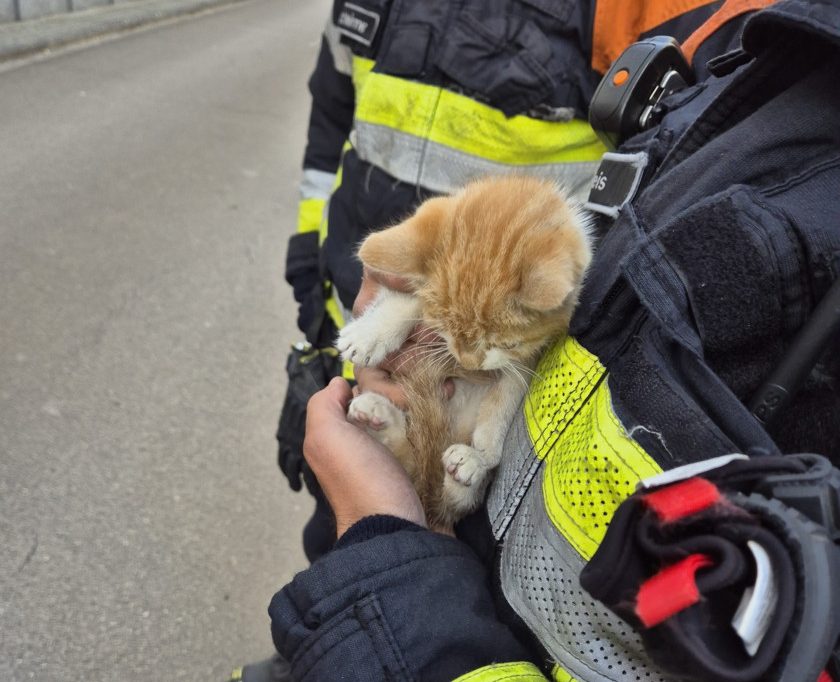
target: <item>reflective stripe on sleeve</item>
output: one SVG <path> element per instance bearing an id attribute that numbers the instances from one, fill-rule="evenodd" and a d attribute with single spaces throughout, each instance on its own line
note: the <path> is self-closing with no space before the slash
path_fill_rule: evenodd
<path id="1" fill-rule="evenodd" d="M 325 199 L 329 198 L 336 183 L 336 173 L 312 169 L 305 169 L 303 172 L 301 182 L 299 186 L 300 195 L 302 199 L 309 199 L 314 198 Z"/>
<path id="2" fill-rule="evenodd" d="M 298 207 L 298 218 L 297 229 L 299 233 L 319 230 L 324 219 L 324 209 L 336 183 L 337 174 L 313 169 L 305 169 L 299 187 L 300 200 Z"/>
<path id="3" fill-rule="evenodd" d="M 325 308 L 328 315 L 337 329 L 341 329 L 350 317 L 350 312 L 343 307 L 333 287 L 325 302 Z M 342 377 L 350 382 L 355 380 L 353 364 L 347 360 L 343 360 L 342 365 Z"/>
<path id="4" fill-rule="evenodd" d="M 324 35 L 332 56 L 335 69 L 340 73 L 348 76 L 352 75 L 353 65 L 352 66 L 353 57 L 352 52 L 348 46 L 340 43 L 340 34 L 336 26 L 330 21 L 328 21 L 324 31 Z"/>
<path id="5" fill-rule="evenodd" d="M 452 682 L 497 682 L 503 680 L 507 682 L 546 682 L 546 679 L 534 664 L 527 662 L 515 662 L 509 663 L 493 664 L 477 669 L 457 678 Z"/>
<path id="6" fill-rule="evenodd" d="M 302 199 L 298 205 L 298 210 L 297 233 L 311 232 L 319 230 L 323 219 L 326 200 L 318 198 Z"/>

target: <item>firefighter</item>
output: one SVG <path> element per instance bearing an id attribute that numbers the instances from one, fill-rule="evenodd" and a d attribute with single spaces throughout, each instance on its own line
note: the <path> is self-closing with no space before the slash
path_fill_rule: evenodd
<path id="1" fill-rule="evenodd" d="M 830 333 L 804 365 L 801 389 L 771 424 L 754 401 L 768 378 L 802 348 L 840 271 L 840 5 L 836 2 L 729 0 L 682 44 L 692 68 L 692 82 L 657 102 L 655 120 L 603 159 L 587 205 L 600 216 L 598 247 L 568 336 L 544 354 L 522 409 L 509 428 L 506 451 L 483 508 L 459 524 L 456 539 L 425 529 L 419 503 L 387 452 L 344 419 L 351 388 L 338 378 L 309 402 L 306 455 L 339 521 L 337 545 L 276 594 L 269 609 L 275 646 L 296 680 L 683 680 L 835 680 L 839 574 L 836 462 L 840 456 L 840 360 Z M 761 574 L 774 573 L 767 596 L 752 642 L 735 651 L 721 640 L 732 635 L 717 611 L 693 624 L 713 634 L 707 641 L 673 627 L 671 639 L 652 629 L 703 606 L 700 596 L 679 600 L 684 587 L 714 590 L 695 573 L 723 567 L 724 551 L 692 566 L 690 576 L 659 595 L 653 619 L 634 617 L 588 580 L 582 588 L 580 574 L 600 550 L 615 512 L 644 479 L 668 487 L 667 475 L 685 477 L 683 466 L 711 467 L 734 455 L 754 469 L 713 477 L 714 501 L 685 504 L 686 488 L 679 488 L 676 518 L 692 517 L 710 505 L 780 541 L 782 554 L 748 548 L 754 559 L 733 559 L 754 594 Z M 743 485 L 766 461 L 776 477 L 788 461 L 805 462 L 787 472 L 812 505 L 798 503 L 778 485 Z M 636 536 L 614 534 L 609 544 L 623 573 Z M 529 1 L 521 4 L 560 15 L 569 4 Z M 774 618 L 782 614 L 786 629 L 771 643 Z M 636 577 L 610 574 L 602 559 L 597 566 L 601 580 Z M 687 640 L 709 648 L 673 656 Z M 782 454 L 808 452 L 823 454 L 786 460 Z M 663 499 L 641 503 L 660 513 Z M 722 610 L 728 619 L 736 605 L 727 600 Z M 465 19 L 459 31 L 480 25 Z M 388 130 L 385 116 L 372 126 Z M 411 23 L 407 35 L 424 34 Z"/>
<path id="2" fill-rule="evenodd" d="M 371 0 L 348 2 L 337 0 L 325 31 L 315 69 L 309 81 L 312 105 L 301 186 L 297 232 L 289 241 L 285 275 L 299 304 L 298 326 L 307 339 L 288 356 L 289 385 L 278 428 L 279 463 L 293 490 L 300 490 L 302 478 L 317 500 L 315 512 L 304 532 L 304 548 L 311 561 L 325 552 L 335 539 L 330 510 L 302 459 L 301 447 L 307 398 L 337 373 L 352 379 L 352 367 L 342 366 L 332 345 L 338 328 L 344 324 L 360 286 L 361 269 L 354 250 L 367 233 L 393 224 L 410 214 L 423 199 L 453 191 L 475 177 L 512 171 L 552 178 L 583 199 L 605 147 L 586 120 L 589 101 L 605 69 L 635 37 L 663 32 L 683 40 L 722 3 L 705 0 L 645 2 L 631 8 L 617 0 L 472 0 L 461 3 L 439 0 L 412 3 Z"/>

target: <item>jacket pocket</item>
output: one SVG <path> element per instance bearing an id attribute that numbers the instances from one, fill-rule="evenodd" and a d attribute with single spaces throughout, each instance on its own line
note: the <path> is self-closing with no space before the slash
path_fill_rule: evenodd
<path id="1" fill-rule="evenodd" d="M 531 6 L 552 17 L 563 24 L 567 24 L 574 6 L 573 0 L 519 0 L 520 2 Z"/>
<path id="2" fill-rule="evenodd" d="M 436 66 L 447 76 L 474 96 L 487 101 L 504 112 L 508 116 L 524 112 L 547 99 L 554 89 L 554 82 L 546 65 L 552 60 L 552 47 L 548 38 L 535 23 L 510 15 L 479 17 L 465 10 L 459 16 L 447 32 L 440 51 L 436 56 Z"/>
<path id="3" fill-rule="evenodd" d="M 737 188 L 696 204 L 657 230 L 653 237 L 671 270 L 678 274 L 686 302 L 684 316 L 690 319 L 698 335 L 706 362 L 727 380 L 737 396 L 746 399 L 782 354 L 786 341 L 804 317 L 803 301 L 808 298 L 801 279 L 802 266 L 794 236 L 780 215 L 762 205 L 762 201 L 747 189 Z"/>
<path id="4" fill-rule="evenodd" d="M 375 594 L 364 597 L 316 628 L 310 639 L 301 646 L 291 662 L 294 679 L 304 682 L 314 682 L 331 679 L 356 680 L 367 682 L 415 682 L 408 668 Z"/>

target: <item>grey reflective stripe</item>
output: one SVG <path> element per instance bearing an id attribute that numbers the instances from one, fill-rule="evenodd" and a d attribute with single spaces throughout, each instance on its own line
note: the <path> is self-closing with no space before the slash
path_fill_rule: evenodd
<path id="1" fill-rule="evenodd" d="M 490 175 L 521 173 L 553 180 L 564 187 L 569 193 L 577 198 L 585 199 L 588 194 L 590 184 L 598 165 L 599 161 L 520 165 L 513 165 L 491 161 L 406 133 L 390 128 L 357 120 L 352 140 L 357 153 L 361 159 L 382 169 L 399 180 L 441 193 L 451 193 L 475 178 Z"/>
<path id="2" fill-rule="evenodd" d="M 506 536 L 501 559 L 501 584 L 505 598 L 559 665 L 576 679 L 592 682 L 620 682 L 639 678 L 650 682 L 665 682 L 666 678 L 646 657 L 639 637 L 631 628 L 585 592 L 579 585 L 579 575 L 585 562 L 552 525 L 545 512 L 541 484 L 531 486 Z"/>
<path id="3" fill-rule="evenodd" d="M 337 27 L 329 20 L 324 30 L 324 35 L 330 50 L 332 56 L 335 69 L 340 73 L 348 76 L 352 76 L 352 53 L 349 47 L 340 42 L 341 35 Z"/>
<path id="4" fill-rule="evenodd" d="M 579 554 L 553 526 L 546 512 L 542 489 L 545 464 L 536 458 L 527 435 L 524 415 L 521 410 L 510 429 L 505 447 L 505 454 L 491 489 L 487 505 L 498 541 L 503 538 L 500 567 L 501 586 L 505 598 L 557 663 L 576 679 L 587 682 L 615 682 L 638 679 L 648 682 L 663 682 L 667 678 L 647 659 L 638 635 L 627 625 L 584 591 L 579 584 L 579 575 L 585 563 Z"/>
<path id="5" fill-rule="evenodd" d="M 487 497 L 486 504 L 493 534 L 497 542 L 502 539 L 534 477 L 540 469 L 540 462 L 531 443 L 524 417 L 524 409 L 521 405 L 519 410 L 508 431 L 503 449 L 504 454 Z"/>
<path id="6" fill-rule="evenodd" d="M 336 174 L 318 170 L 310 169 L 305 169 L 299 187 L 299 192 L 302 199 L 328 199 L 331 195 L 336 179 Z"/>

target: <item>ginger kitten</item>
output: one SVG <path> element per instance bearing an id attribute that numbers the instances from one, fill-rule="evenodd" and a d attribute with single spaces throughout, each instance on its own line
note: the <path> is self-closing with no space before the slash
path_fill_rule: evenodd
<path id="1" fill-rule="evenodd" d="M 543 348 L 567 330 L 591 251 L 587 219 L 552 182 L 521 176 L 503 176 L 474 181 L 455 194 L 426 201 L 404 223 L 367 236 L 358 253 L 366 267 L 406 277 L 412 284 L 413 294 L 383 289 L 365 311 L 341 330 L 337 344 L 345 359 L 361 365 L 376 365 L 401 347 L 419 321 L 442 339 L 424 348 L 425 356 L 407 375 L 398 377 L 408 397 L 408 415 L 383 396 L 369 391 L 354 398 L 347 415 L 391 449 L 411 476 L 432 525 L 446 528 L 479 505 L 494 468 L 499 464 L 506 430 L 527 389 L 527 380 Z M 439 388 L 446 377 L 455 379 L 455 395 L 446 403 Z"/>

